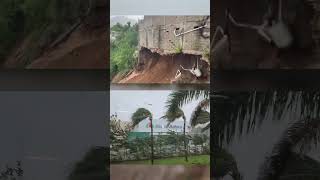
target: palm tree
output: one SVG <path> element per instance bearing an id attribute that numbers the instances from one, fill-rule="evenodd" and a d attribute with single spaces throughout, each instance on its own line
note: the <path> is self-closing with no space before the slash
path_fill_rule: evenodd
<path id="1" fill-rule="evenodd" d="M 280 179 L 287 180 L 306 178 L 315 179 L 320 179 L 320 163 L 303 154 L 310 149 L 311 145 L 316 145 L 320 139 L 320 119 L 303 119 L 296 122 L 289 127 L 285 132 L 283 136 L 280 140 L 274 147 L 271 156 L 267 157 L 260 171 L 259 175 L 258 180 Z M 294 151 L 299 148 L 300 152 L 298 154 Z"/>
<path id="2" fill-rule="evenodd" d="M 150 111 L 144 108 L 138 108 L 132 115 L 131 120 L 132 118 L 132 127 L 133 127 L 137 126 L 140 122 L 147 118 L 149 118 L 150 122 L 151 130 L 151 164 L 154 164 L 154 151 L 153 146 L 154 142 L 153 137 L 153 120 L 152 115 Z"/>
<path id="3" fill-rule="evenodd" d="M 209 98 L 210 92 L 208 91 L 194 90 L 196 91 L 180 90 L 182 91 L 177 91 L 173 92 L 170 94 L 166 103 L 167 104 L 166 109 L 167 107 L 166 115 L 163 117 L 166 117 L 170 123 L 177 119 L 181 117 L 184 119 L 184 142 L 185 156 L 185 160 L 188 161 L 188 154 L 185 130 L 186 126 L 186 118 L 183 111 L 181 109 L 182 106 L 192 101 L 200 99 L 201 101 L 195 109 L 191 117 L 190 122 L 192 127 L 196 126 L 198 124 L 206 123 L 210 121 L 209 112 L 203 110 L 207 108 L 208 108 L 210 104 L 210 100 Z M 205 129 L 209 129 L 210 125 L 209 123 Z"/>
<path id="4" fill-rule="evenodd" d="M 291 161 L 301 162 L 301 161 L 292 150 L 297 145 L 303 143 L 308 144 L 306 140 L 311 140 L 315 142 L 319 129 L 315 120 L 311 123 L 309 119 L 315 119 L 319 118 L 320 106 L 319 107 L 320 95 L 320 91 L 293 91 L 284 90 L 280 91 L 274 91 L 258 92 L 254 91 L 250 92 L 214 92 L 215 95 L 227 97 L 221 101 L 221 99 L 213 98 L 214 110 L 215 111 L 213 119 L 214 126 L 212 126 L 212 140 L 215 146 L 222 147 L 230 143 L 236 136 L 240 136 L 244 134 L 253 133 L 260 127 L 264 120 L 282 120 L 286 116 L 291 115 L 289 116 L 299 119 L 308 119 L 306 120 L 301 120 L 287 130 L 281 144 L 276 146 L 272 156 L 265 163 L 268 168 L 263 168 L 260 174 L 260 179 L 277 179 L 275 177 L 279 177 L 279 174 L 272 174 L 272 172 L 282 173 L 286 171 L 282 167 L 290 168 L 280 162 L 287 163 Z M 308 157 L 306 157 L 308 162 L 315 164 L 318 164 Z M 276 161 L 283 157 L 286 161 Z M 312 131 L 306 129 L 314 127 Z M 282 175 L 281 179 L 286 179 Z M 292 135 L 296 132 L 296 136 Z M 292 173 L 288 178 L 292 177 Z M 314 133 L 313 136 L 309 133 Z"/>
<path id="5" fill-rule="evenodd" d="M 200 115 L 204 115 L 203 110 L 208 108 L 210 104 L 210 92 L 207 90 L 180 90 L 182 91 L 177 91 L 173 92 L 170 94 L 166 103 L 167 112 L 179 112 L 179 110 L 182 106 L 191 102 L 195 100 L 199 100 L 201 101 L 197 107 L 196 107 L 192 116 L 190 120 L 192 126 L 205 122 L 209 122 L 210 118 L 198 118 L 200 117 L 204 117 Z"/>
<path id="6" fill-rule="evenodd" d="M 166 112 L 165 116 L 161 117 L 162 118 L 166 118 L 168 122 L 168 125 L 173 122 L 177 119 L 181 118 L 182 117 L 184 121 L 183 131 L 184 139 L 184 147 L 185 157 L 185 161 L 188 162 L 188 151 L 187 144 L 186 140 L 187 142 L 186 133 L 186 118 L 184 112 L 179 108 L 177 109 L 175 109 L 177 110 L 173 112 L 169 111 Z"/>
<path id="7" fill-rule="evenodd" d="M 319 118 L 320 106 L 319 107 L 320 97 L 320 91 L 316 90 L 300 91 L 276 90 L 278 91 L 269 91 L 259 92 L 255 91 L 245 92 L 213 92 L 211 95 L 211 99 L 214 106 L 214 114 L 212 122 L 213 124 L 211 131 L 211 139 L 213 145 L 221 148 L 225 145 L 230 143 L 236 136 L 236 132 L 238 132 L 237 136 L 241 136 L 241 135 L 255 132 L 265 120 L 281 120 L 286 115 L 293 115 L 299 119 L 306 119 L 308 115 L 310 120 L 311 119 Z M 209 98 L 209 92 L 197 90 L 195 91 L 176 91 L 170 95 L 170 106 L 167 107 L 173 109 L 183 106 L 193 100 L 200 99 L 204 100 Z M 200 117 L 202 110 L 201 112 L 198 107 L 198 111 L 195 111 L 195 117 Z M 212 153 L 213 160 L 217 161 L 216 156 Z M 200 121 L 191 122 L 191 124 L 196 124 Z"/>

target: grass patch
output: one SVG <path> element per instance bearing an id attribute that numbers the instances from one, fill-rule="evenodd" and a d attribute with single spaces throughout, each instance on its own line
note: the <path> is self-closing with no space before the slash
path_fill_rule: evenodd
<path id="1" fill-rule="evenodd" d="M 155 159 L 154 162 L 155 165 L 209 165 L 210 163 L 210 156 L 208 155 L 197 155 L 195 156 L 189 156 L 188 158 L 188 162 L 185 161 L 185 157 L 176 157 L 159 159 Z M 119 163 L 122 164 L 151 164 L 151 161 L 149 160 L 141 160 L 139 161 L 126 161 Z"/>
<path id="2" fill-rule="evenodd" d="M 179 45 L 175 47 L 174 50 L 176 54 L 180 54 L 183 53 L 183 47 L 180 45 Z"/>

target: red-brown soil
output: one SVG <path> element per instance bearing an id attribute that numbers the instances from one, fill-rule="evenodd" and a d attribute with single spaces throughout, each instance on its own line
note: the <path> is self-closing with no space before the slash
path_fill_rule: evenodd
<path id="1" fill-rule="evenodd" d="M 171 83 L 181 65 L 186 69 L 191 69 L 194 65 L 198 58 L 201 63 L 205 65 L 203 66 L 209 67 L 208 63 L 202 60 L 200 61 L 200 56 L 198 56 L 187 54 L 165 55 L 160 55 L 156 53 L 152 53 L 147 49 L 142 49 L 140 52 L 140 61 L 135 70 L 128 74 L 123 78 L 119 81 L 119 77 L 113 78 L 113 83 L 149 83 L 166 84 Z M 210 81 L 207 78 L 205 81 L 206 82 Z M 196 77 L 191 77 L 194 78 L 196 81 Z M 183 82 L 186 83 L 192 83 L 190 82 Z"/>
<path id="2" fill-rule="evenodd" d="M 60 44 L 55 48 L 44 53 L 41 57 L 37 59 L 26 68 L 35 69 L 41 68 L 50 69 L 54 68 L 65 69 L 105 69 L 107 66 L 107 61 L 108 57 L 107 50 L 107 38 L 108 34 L 105 28 L 96 29 L 93 33 L 89 31 L 84 28 L 80 28 L 73 33 L 72 33 L 68 39 L 64 42 Z"/>

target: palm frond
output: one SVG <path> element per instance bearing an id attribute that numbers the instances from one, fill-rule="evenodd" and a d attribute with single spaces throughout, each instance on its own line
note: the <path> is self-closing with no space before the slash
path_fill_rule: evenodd
<path id="1" fill-rule="evenodd" d="M 152 115 L 150 111 L 144 108 L 139 108 L 132 114 L 131 118 L 132 122 L 132 126 L 134 127 L 138 125 L 140 122 L 148 117 L 152 118 Z"/>
<path id="2" fill-rule="evenodd" d="M 165 115 L 161 117 L 161 119 L 165 119 L 167 120 L 169 124 L 173 122 L 177 119 L 181 118 L 185 119 L 185 117 L 184 113 L 181 108 L 177 108 L 175 112 L 173 112 L 169 111 L 169 108 Z"/>
<path id="3" fill-rule="evenodd" d="M 208 99 L 204 99 L 199 103 L 191 115 L 190 122 L 191 126 L 193 127 L 197 125 L 198 124 L 203 124 L 210 121 L 210 114 L 206 111 L 202 110 L 205 109 L 207 109 L 210 105 L 210 100 Z"/>
<path id="4" fill-rule="evenodd" d="M 214 95 L 224 96 L 229 97 L 224 99 L 212 98 L 213 118 L 212 140 L 217 144 L 228 143 L 237 135 L 239 138 L 242 134 L 253 133 L 265 120 L 279 120 L 288 118 L 303 119 L 309 116 L 312 118 L 318 118 L 320 115 L 320 108 L 319 104 L 320 100 L 320 91 L 297 91 L 280 90 L 276 91 L 271 91 L 259 92 L 255 91 L 245 92 L 213 92 Z"/>
<path id="5" fill-rule="evenodd" d="M 305 120 L 300 120 L 291 125 L 285 132 L 283 136 L 280 140 L 274 147 L 270 156 L 266 158 L 266 160 L 263 165 L 259 174 L 258 180 L 278 179 L 281 173 L 285 168 L 288 161 L 294 152 L 297 147 L 301 150 L 306 150 L 311 145 L 316 145 L 320 139 L 320 119 L 307 119 Z"/>
<path id="6" fill-rule="evenodd" d="M 210 123 L 206 123 L 208 124 L 202 129 L 202 132 L 206 131 L 206 130 L 210 129 Z"/>
<path id="7" fill-rule="evenodd" d="M 166 111 L 172 112 L 176 112 L 178 108 L 180 108 L 184 105 L 194 100 L 200 99 L 209 99 L 210 93 L 209 91 L 205 90 L 179 90 L 181 91 L 176 91 L 170 94 L 168 99 L 166 103 L 167 104 L 166 108 L 169 109 Z"/>

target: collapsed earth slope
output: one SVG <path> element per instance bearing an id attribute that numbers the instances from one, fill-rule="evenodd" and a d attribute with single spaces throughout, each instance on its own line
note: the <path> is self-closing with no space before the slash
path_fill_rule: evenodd
<path id="1" fill-rule="evenodd" d="M 209 83 L 209 63 L 201 59 L 201 56 L 188 54 L 183 54 L 161 55 L 146 48 L 142 48 L 139 53 L 139 62 L 134 70 L 130 72 L 123 77 L 117 77 L 113 78 L 113 83 L 160 83 L 182 83 L 186 84 L 193 83 Z M 186 69 L 190 69 L 199 62 L 199 66 L 203 69 L 203 77 L 198 78 L 192 74 L 188 71 L 184 71 L 181 66 Z M 176 74 L 179 69 L 182 74 L 179 78 L 175 78 Z"/>
<path id="2" fill-rule="evenodd" d="M 73 25 L 45 47 L 41 51 L 37 57 L 26 63 L 24 57 L 30 43 L 32 37 L 27 37 L 21 41 L 13 52 L 6 61 L 1 65 L 5 68 L 13 68 L 22 67 L 30 69 L 106 69 L 107 67 L 108 52 L 107 48 L 108 42 L 107 19 L 107 1 L 94 0 L 94 5 L 88 10 L 88 14 L 80 19 Z"/>

